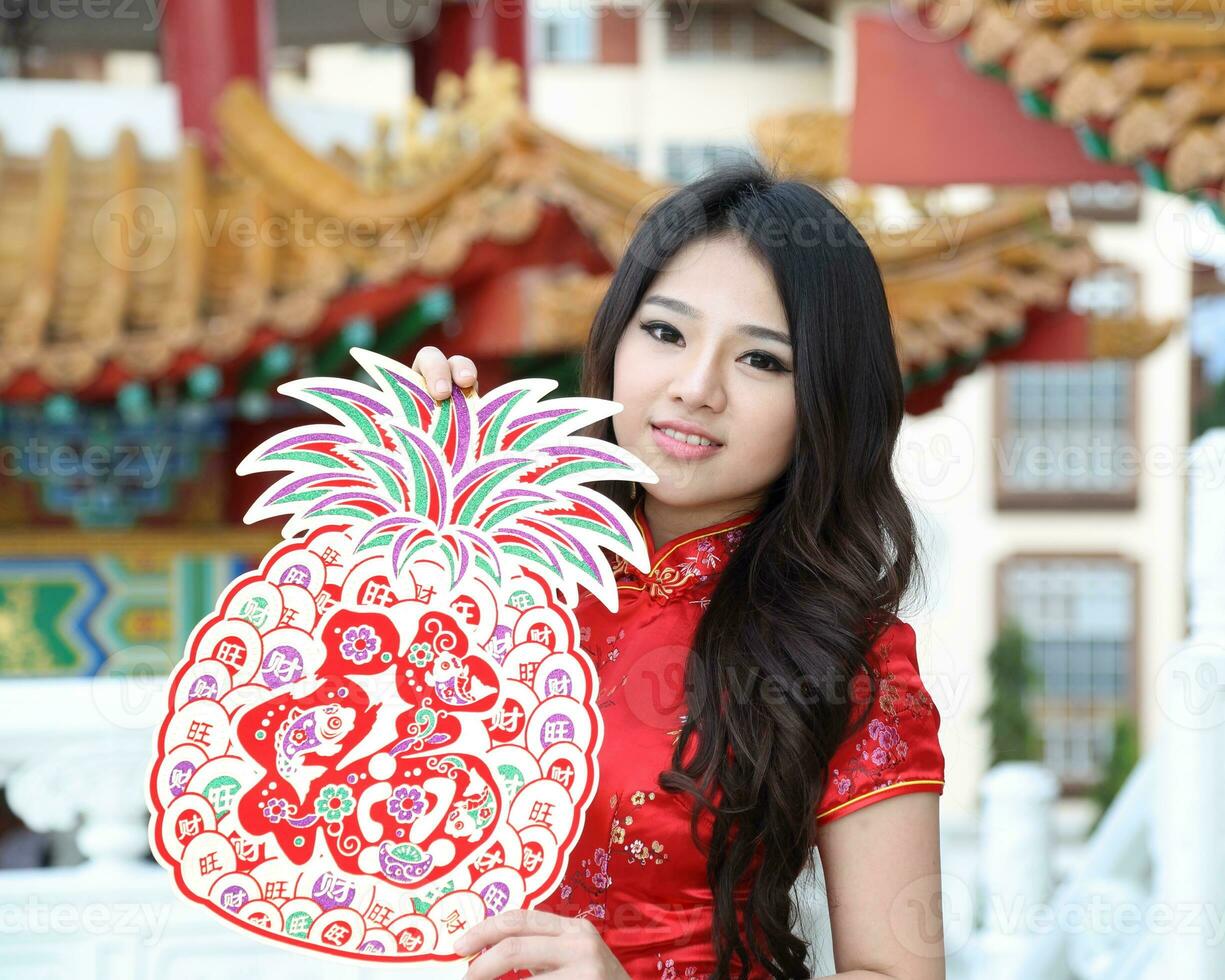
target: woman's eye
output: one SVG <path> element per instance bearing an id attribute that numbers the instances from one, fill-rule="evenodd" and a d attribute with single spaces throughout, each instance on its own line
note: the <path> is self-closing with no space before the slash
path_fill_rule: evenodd
<path id="1" fill-rule="evenodd" d="M 641 328 L 656 339 L 666 343 L 671 342 L 655 333 L 657 328 L 670 334 L 674 334 L 679 337 L 679 333 L 674 328 L 667 324 L 659 321 L 641 323 Z"/>
<path id="2" fill-rule="evenodd" d="M 651 336 L 664 343 L 676 343 L 671 337 L 680 338 L 680 334 L 676 329 L 661 321 L 641 322 L 640 327 Z M 753 351 L 743 356 L 759 359 L 759 363 L 750 366 L 772 372 L 781 372 L 785 373 L 788 369 L 774 356 L 760 351 Z"/>
<path id="3" fill-rule="evenodd" d="M 785 372 L 787 369 L 773 356 L 765 353 L 754 351 L 744 356 L 751 358 L 758 358 L 765 362 L 753 365 L 752 366 L 761 368 L 768 371 L 779 372 Z"/>

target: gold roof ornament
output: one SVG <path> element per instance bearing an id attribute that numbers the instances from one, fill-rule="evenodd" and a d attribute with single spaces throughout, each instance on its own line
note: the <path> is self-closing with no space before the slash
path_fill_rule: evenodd
<path id="1" fill-rule="evenodd" d="M 829 182 L 846 176 L 848 168 L 849 119 L 846 114 L 828 110 L 798 110 L 763 116 L 752 127 L 752 133 L 764 160 L 776 167 L 780 175 L 822 183 Z"/>
<path id="2" fill-rule="evenodd" d="M 415 94 L 410 97 L 405 111 L 399 157 L 395 162 L 396 182 L 400 187 L 416 185 L 444 174 L 492 140 L 511 120 L 526 118 L 526 108 L 521 99 L 521 73 L 518 65 L 508 60 L 497 60 L 487 48 L 477 50 L 467 75 L 462 78 L 448 70 L 441 71 L 436 81 L 434 107 L 430 107 Z"/>
<path id="3" fill-rule="evenodd" d="M 1136 167 L 1150 185 L 1207 199 L 1221 216 L 1220 182 L 1225 176 L 1225 34 L 1220 27 L 1218 0 L 1148 0 L 1142 7 L 1129 0 L 1066 0 L 1058 5 L 1042 0 L 975 0 L 964 41 L 966 60 L 978 70 L 1005 80 L 1031 113 L 1074 128 L 1091 157 Z M 905 4 L 927 19 L 940 0 L 904 0 Z"/>
<path id="4" fill-rule="evenodd" d="M 410 99 L 401 133 L 392 119 L 378 120 L 374 144 L 360 151 L 313 152 L 277 121 L 254 85 L 237 81 L 225 91 L 215 107 L 222 144 L 221 162 L 211 171 L 190 137 L 175 160 L 144 158 L 132 134 L 121 134 L 110 154 L 97 159 L 79 155 L 66 131 L 56 131 L 40 158 L 21 157 L 0 151 L 0 392 L 13 384 L 103 395 L 125 380 L 170 378 L 189 357 L 220 364 L 242 356 L 259 333 L 283 340 L 305 338 L 319 325 L 331 301 L 353 286 L 379 286 L 412 274 L 446 283 L 481 241 L 513 246 L 535 234 L 547 207 L 562 209 L 612 266 L 618 260 L 643 208 L 667 191 L 607 156 L 571 143 L 533 122 L 522 108 L 517 67 L 480 55 L 465 78 L 443 76 L 433 110 Z"/>
<path id="5" fill-rule="evenodd" d="M 147 160 L 129 133 L 101 160 L 79 156 L 65 132 L 56 133 L 39 159 L 0 154 L 0 392 L 17 381 L 57 390 L 113 393 L 105 384 L 169 377 L 191 359 L 223 364 L 243 355 L 257 337 L 308 342 L 332 301 L 350 289 L 391 284 L 411 275 L 446 283 L 480 242 L 513 245 L 531 239 L 548 208 L 561 209 L 614 268 L 645 209 L 673 190 L 593 150 L 574 144 L 530 120 L 519 98 L 517 67 L 481 56 L 465 78 L 442 76 L 432 110 L 410 98 L 399 133 L 393 119 L 379 120 L 374 145 L 363 152 L 316 154 L 287 131 L 250 83 L 232 84 L 215 107 L 222 141 L 222 165 L 209 171 L 198 146 L 188 138 L 177 160 Z M 1054 222 L 1043 191 L 1003 196 L 984 210 L 965 216 L 940 210 L 939 194 L 919 199 L 912 224 L 900 229 L 884 225 L 874 204 L 875 191 L 844 178 L 846 118 L 824 112 L 787 114 L 758 129 L 783 174 L 818 181 L 858 227 L 881 264 L 903 366 L 907 374 L 944 363 L 952 353 L 975 354 L 992 335 L 1022 332 L 1028 306 L 1063 306 L 1070 282 L 1096 264 L 1084 228 Z M 607 285 L 608 275 L 564 269 L 531 282 L 529 294 L 538 345 L 580 345 Z M 1136 321 L 1127 329 L 1104 330 L 1094 348 L 1136 357 L 1154 347 L 1172 326 Z"/>

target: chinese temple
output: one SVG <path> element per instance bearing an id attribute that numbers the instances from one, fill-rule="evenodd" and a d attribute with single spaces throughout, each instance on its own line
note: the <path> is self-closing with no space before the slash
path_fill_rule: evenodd
<path id="1" fill-rule="evenodd" d="M 237 462 L 291 411 L 273 392 L 282 379 L 353 372 L 349 347 L 360 346 L 408 359 L 425 343 L 474 357 L 484 391 L 515 375 L 548 375 L 572 391 L 587 329 L 639 214 L 670 189 L 540 126 L 525 112 L 522 38 L 481 33 L 471 11 L 445 18 L 417 65 L 416 89 L 401 119 L 383 121 L 373 146 L 312 152 L 275 116 L 262 85 L 266 3 L 226 4 L 227 17 L 205 17 L 205 4 L 170 3 L 162 40 L 169 76 L 180 90 L 184 140 L 175 159 L 146 158 L 132 132 L 117 132 L 109 156 L 85 157 L 62 128 L 37 159 L 0 152 L 0 426 L 10 475 L 0 490 L 0 648 L 8 674 L 87 675 L 149 665 L 166 670 L 221 589 L 277 540 L 276 529 L 242 526 L 242 515 L 263 486 L 233 476 Z M 763 121 L 756 135 L 763 153 L 785 173 L 828 187 L 860 227 L 882 265 L 911 412 L 931 411 L 957 379 L 987 361 L 1140 357 L 1158 345 L 1172 325 L 1096 319 L 1069 309 L 1069 288 L 1098 265 L 1083 226 L 1056 219 L 1041 189 L 1014 189 L 972 215 L 918 213 L 904 236 L 882 233 L 867 183 L 851 183 L 849 120 L 826 113 L 801 113 Z"/>
<path id="2" fill-rule="evenodd" d="M 911 45 L 930 48 L 919 57 L 941 61 L 940 72 L 926 77 L 925 91 L 937 91 L 959 72 L 967 84 L 972 70 L 1011 96 L 1016 104 L 1015 114 L 1060 125 L 1074 135 L 1087 159 L 1133 169 L 1148 186 L 1182 194 L 1206 204 L 1223 220 L 1221 193 L 1225 169 L 1225 35 L 1219 23 L 1219 9 L 1209 0 L 1146 3 L 1142 10 L 1121 0 L 1072 0 L 1054 5 L 1037 0 L 979 0 L 959 5 L 937 0 L 903 0 L 914 18 L 899 31 Z"/>

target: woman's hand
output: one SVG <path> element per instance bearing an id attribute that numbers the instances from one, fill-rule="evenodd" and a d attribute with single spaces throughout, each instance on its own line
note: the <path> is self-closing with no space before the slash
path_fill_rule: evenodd
<path id="1" fill-rule="evenodd" d="M 537 910 L 515 909 L 487 918 L 463 933 L 453 947 L 458 954 L 468 955 L 485 947 L 489 947 L 471 962 L 463 980 L 494 980 L 515 969 L 532 971 L 533 976 L 544 975 L 555 980 L 578 976 L 602 980 L 629 980 L 629 976 L 613 955 L 590 920 L 561 916 Z"/>
<path id="2" fill-rule="evenodd" d="M 438 401 L 451 396 L 453 381 L 462 388 L 475 386 L 477 372 L 475 364 L 470 358 L 455 354 L 448 359 L 438 347 L 426 346 L 419 351 L 411 366 L 412 370 L 425 377 L 428 389 Z"/>

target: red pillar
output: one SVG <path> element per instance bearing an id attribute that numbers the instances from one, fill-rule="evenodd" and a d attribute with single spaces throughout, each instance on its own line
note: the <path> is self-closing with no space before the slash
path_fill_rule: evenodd
<path id="1" fill-rule="evenodd" d="M 219 150 L 218 134 L 212 110 L 217 97 L 232 79 L 248 78 L 264 89 L 275 43 L 275 0 L 166 0 L 160 35 L 160 42 L 164 77 L 178 88 L 182 129 L 200 134 L 210 162 L 215 161 Z"/>
<path id="2" fill-rule="evenodd" d="M 445 69 L 462 76 L 467 72 L 475 52 L 482 48 L 490 49 L 497 59 L 514 61 L 519 67 L 521 75 L 521 94 L 525 105 L 528 97 L 528 80 L 527 65 L 529 15 L 527 0 L 501 0 L 491 4 L 453 3 L 444 1 L 440 6 L 438 24 L 431 32 L 410 42 L 413 61 L 414 87 L 416 94 L 426 102 L 432 104 L 435 84 L 439 72 Z"/>

